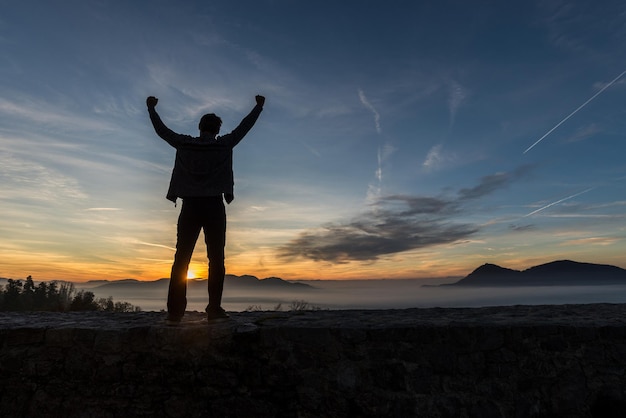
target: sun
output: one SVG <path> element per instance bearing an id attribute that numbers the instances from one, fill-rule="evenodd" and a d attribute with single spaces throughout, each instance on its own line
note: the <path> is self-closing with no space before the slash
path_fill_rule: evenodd
<path id="1" fill-rule="evenodd" d="M 188 280 L 196 278 L 196 274 L 195 270 L 191 269 L 188 269 L 187 278 Z"/>

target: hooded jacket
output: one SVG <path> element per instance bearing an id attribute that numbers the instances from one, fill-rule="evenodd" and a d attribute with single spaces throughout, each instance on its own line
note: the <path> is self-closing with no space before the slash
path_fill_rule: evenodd
<path id="1" fill-rule="evenodd" d="M 232 166 L 232 150 L 244 137 L 254 125 L 263 108 L 257 104 L 252 110 L 231 133 L 213 138 L 203 136 L 197 137 L 175 133 L 164 124 L 154 108 L 147 109 L 156 134 L 177 150 L 175 161 L 166 198 L 176 203 L 177 198 L 216 196 L 223 195 L 228 204 L 234 199 L 234 180 Z"/>

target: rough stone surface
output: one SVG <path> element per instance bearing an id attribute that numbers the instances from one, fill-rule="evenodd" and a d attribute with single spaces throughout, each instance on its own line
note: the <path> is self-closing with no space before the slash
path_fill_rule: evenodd
<path id="1" fill-rule="evenodd" d="M 594 304 L 444 309 L 232 313 L 230 322 L 207 324 L 202 313 L 188 312 L 180 327 L 165 326 L 163 313 L 0 313 L 0 417 L 286 417 L 600 417 L 621 416 L 626 408 L 626 305 Z"/>

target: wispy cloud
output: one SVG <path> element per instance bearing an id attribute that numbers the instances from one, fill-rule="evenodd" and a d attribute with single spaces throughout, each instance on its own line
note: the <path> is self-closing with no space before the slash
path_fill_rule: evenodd
<path id="1" fill-rule="evenodd" d="M 374 117 L 374 121 L 376 130 L 379 134 L 382 132 L 380 122 L 380 115 L 378 111 L 376 109 L 369 101 L 365 95 L 364 91 L 360 88 L 358 91 L 359 98 L 362 104 L 373 113 Z"/>
<path id="2" fill-rule="evenodd" d="M 39 126 L 44 125 L 49 129 L 52 126 L 60 128 L 64 131 L 75 129 L 84 132 L 84 130 L 109 130 L 115 127 L 114 125 L 106 123 L 102 119 L 86 117 L 76 113 L 61 108 L 57 105 L 24 95 L 22 95 L 11 100 L 0 98 L 0 116 L 3 116 L 15 119 L 16 118 L 28 121 Z"/>
<path id="3" fill-rule="evenodd" d="M 397 149 L 388 141 L 381 146 L 380 145 L 377 151 L 377 167 L 375 173 L 376 184 L 370 184 L 368 188 L 367 197 L 367 202 L 374 202 L 381 196 L 383 184 L 383 168 L 391 156 Z M 359 98 L 362 104 L 373 113 L 374 117 L 375 127 L 378 134 L 382 134 L 382 131 L 380 121 L 380 115 L 376 108 L 370 103 L 363 90 L 359 88 L 358 92 Z"/>
<path id="4" fill-rule="evenodd" d="M 448 99 L 449 123 L 449 129 L 452 129 L 455 123 L 458 110 L 467 97 L 467 91 L 461 84 L 454 80 L 449 80 L 445 83 L 448 87 Z M 422 165 L 423 169 L 428 172 L 439 170 L 448 162 L 453 161 L 453 157 L 444 153 L 444 145 L 445 141 L 434 145 L 430 148 Z"/>
<path id="5" fill-rule="evenodd" d="M 589 246 L 587 245 L 602 246 L 609 246 L 614 244 L 617 242 L 624 240 L 624 237 L 589 237 L 585 238 L 570 240 L 566 241 L 560 244 L 561 246 L 574 245 Z"/>
<path id="6" fill-rule="evenodd" d="M 368 202 L 372 203 L 379 199 L 382 193 L 383 187 L 383 168 L 387 163 L 391 156 L 396 150 L 396 148 L 388 142 L 383 145 L 384 146 L 378 148 L 377 155 L 377 168 L 375 172 L 376 183 L 371 183 L 368 188 L 367 199 Z"/>
<path id="7" fill-rule="evenodd" d="M 449 83 L 449 93 L 448 102 L 450 117 L 450 128 L 454 125 L 456 119 L 456 115 L 459 108 L 467 96 L 467 91 L 457 82 L 452 79 Z"/>
<path id="8" fill-rule="evenodd" d="M 308 142 L 299 140 L 301 141 L 298 142 L 301 143 L 309 152 L 317 157 L 321 157 L 322 155 L 318 149 L 310 145 Z"/>
<path id="9" fill-rule="evenodd" d="M 616 44 L 621 45 L 626 31 L 623 24 L 624 11 L 622 1 L 611 1 L 604 3 L 601 8 L 589 7 L 589 3 L 568 1 L 555 1 L 553 2 L 541 2 L 537 4 L 540 15 L 539 21 L 543 21 L 546 27 L 548 36 L 553 45 L 557 47 L 591 59 L 598 60 L 610 56 L 613 48 Z"/>
<path id="10" fill-rule="evenodd" d="M 134 240 L 133 243 L 138 245 L 142 245 L 146 246 L 155 247 L 167 249 L 173 251 L 177 250 L 173 247 L 160 244 L 153 243 L 140 241 L 141 240 Z"/>
<path id="11" fill-rule="evenodd" d="M 353 220 L 343 223 L 325 225 L 317 229 L 306 231 L 279 249 L 279 256 L 283 258 L 294 258 L 301 257 L 317 261 L 340 263 L 352 261 L 375 261 L 381 256 L 465 240 L 479 231 L 481 226 L 455 221 L 467 210 L 462 206 L 465 202 L 483 197 L 507 186 L 531 170 L 529 166 L 523 166 L 509 173 L 500 173 L 483 177 L 475 187 L 458 190 L 456 196 L 449 198 L 441 197 L 396 195 L 380 198 L 363 213 Z"/>
<path id="12" fill-rule="evenodd" d="M 382 182 L 382 168 L 383 164 L 387 162 L 391 156 L 397 149 L 387 141 L 378 151 L 378 163 L 379 169 L 377 173 L 377 179 Z"/>
<path id="13" fill-rule="evenodd" d="M 438 144 L 431 147 L 422 165 L 425 170 L 430 171 L 435 170 L 440 167 L 444 160 L 442 152 L 443 144 Z"/>
<path id="14" fill-rule="evenodd" d="M 88 197 L 81 188 L 78 181 L 74 178 L 63 174 L 56 170 L 33 161 L 27 160 L 6 152 L 0 152 L 0 181 L 3 185 L 3 198 L 9 199 L 55 203 L 67 199 L 82 199 Z"/>
<path id="15" fill-rule="evenodd" d="M 590 124 L 590 125 L 577 129 L 575 133 L 566 139 L 565 138 L 565 142 L 577 142 L 586 140 L 594 136 L 602 131 L 600 127 L 595 123 Z"/>
<path id="16" fill-rule="evenodd" d="M 120 211 L 121 209 L 122 208 L 104 207 L 94 207 L 85 209 L 87 211 L 101 212 L 114 211 Z"/>

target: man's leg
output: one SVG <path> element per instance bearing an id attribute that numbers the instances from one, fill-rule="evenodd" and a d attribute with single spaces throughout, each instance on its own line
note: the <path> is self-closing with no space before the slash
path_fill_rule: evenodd
<path id="1" fill-rule="evenodd" d="M 167 304 L 168 312 L 171 317 L 183 317 L 186 307 L 187 271 L 200 230 L 202 226 L 198 211 L 197 203 L 192 199 L 184 199 L 178 221 L 176 251 L 171 272 Z"/>
<path id="2" fill-rule="evenodd" d="M 209 265 L 208 272 L 208 282 L 209 304 L 206 310 L 213 309 L 220 310 L 221 304 L 225 272 L 224 259 L 224 251 L 226 236 L 226 217 L 224 204 L 221 195 L 217 198 L 211 198 L 207 200 L 207 207 L 205 221 L 203 225 Z"/>

